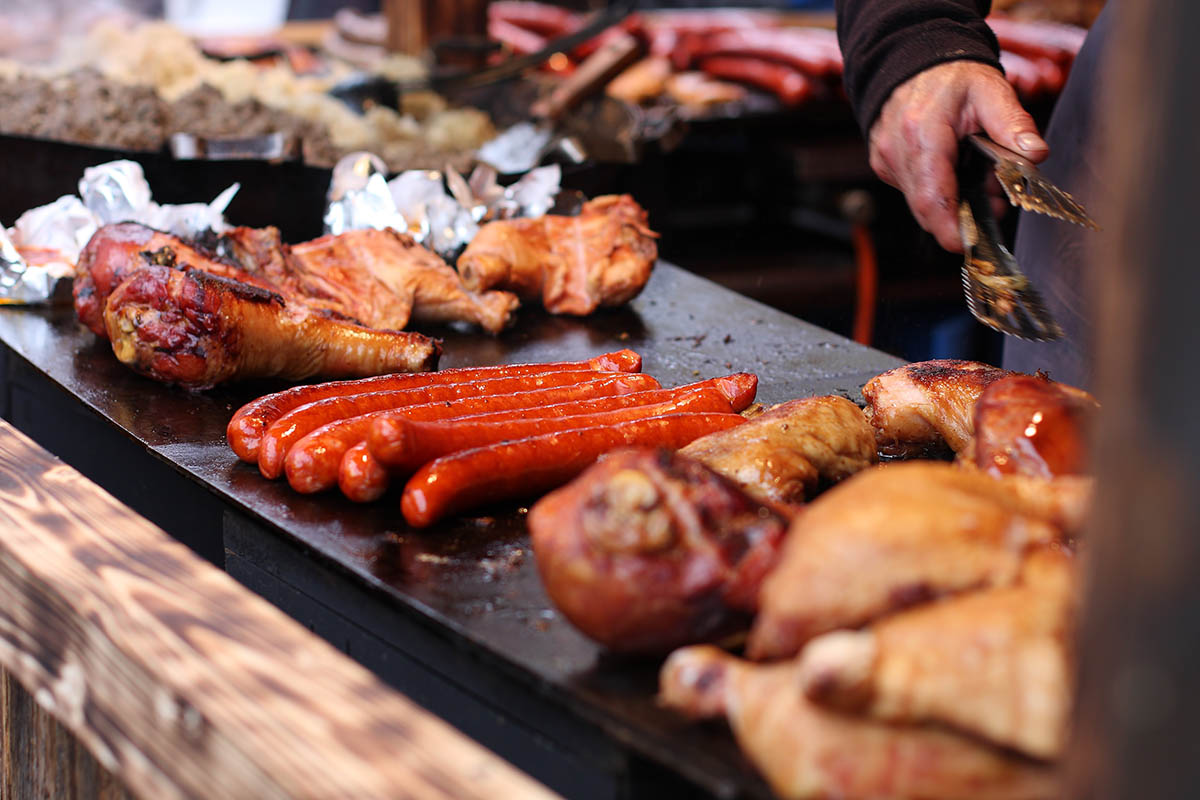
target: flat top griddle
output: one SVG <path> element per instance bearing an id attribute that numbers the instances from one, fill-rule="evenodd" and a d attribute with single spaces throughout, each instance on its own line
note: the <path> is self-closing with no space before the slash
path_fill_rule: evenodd
<path id="1" fill-rule="evenodd" d="M 549 605 L 524 530 L 522 509 L 503 505 L 417 533 L 405 527 L 395 491 L 372 505 L 357 506 L 336 495 L 301 496 L 237 460 L 224 441 L 226 423 L 240 404 L 282 384 L 247 384 L 194 394 L 141 378 L 117 362 L 109 346 L 78 325 L 70 308 L 28 310 L 0 308 L 0 339 L 14 358 L 67 394 L 69 409 L 99 420 L 151 458 L 147 471 L 174 472 L 214 497 L 225 511 L 254 521 L 258 545 L 291 544 L 310 561 L 327 566 L 334 578 L 361 587 L 365 597 L 350 611 L 350 623 L 371 629 L 378 608 L 405 616 L 442 641 L 479 671 L 462 678 L 484 694 L 524 693 L 536 707 L 527 725 L 539 729 L 538 705 L 598 731 L 616 746 L 714 796 L 766 796 L 766 788 L 744 761 L 723 725 L 693 725 L 654 705 L 657 663 L 615 659 L 578 633 Z M 671 387 L 737 370 L 760 375 L 759 400 L 767 404 L 809 395 L 838 394 L 856 399 L 865 380 L 901 362 L 739 295 L 661 261 L 645 291 L 626 307 L 580 319 L 551 316 L 533 308 L 521 308 L 515 326 L 496 339 L 460 330 L 430 331 L 445 338 L 444 366 L 580 359 L 626 346 L 642 353 L 645 371 Z M 52 404 L 21 400 L 10 386 L 10 415 L 24 418 L 28 426 L 52 431 L 70 421 L 38 418 L 51 414 Z M 573 788 L 551 778 L 552 787 L 576 796 L 588 796 L 587 787 Z M 379 671 L 370 654 L 350 653 Z M 538 777 L 538 764 L 517 764 Z M 88 469 L 103 484 L 106 469 Z"/>

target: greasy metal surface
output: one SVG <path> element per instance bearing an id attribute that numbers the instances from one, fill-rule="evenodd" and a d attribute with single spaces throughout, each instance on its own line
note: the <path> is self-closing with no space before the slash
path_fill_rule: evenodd
<path id="1" fill-rule="evenodd" d="M 762 791 L 722 726 L 689 724 L 653 704 L 657 664 L 621 662 L 607 657 L 552 610 L 543 591 L 517 508 L 491 509 L 489 515 L 455 520 L 426 533 L 406 530 L 394 494 L 371 506 L 356 506 L 332 494 L 305 498 L 290 491 L 285 483 L 265 481 L 253 466 L 238 462 L 223 440 L 226 423 L 238 405 L 278 385 L 238 386 L 195 395 L 140 378 L 116 361 L 109 347 L 77 324 L 70 309 L 30 310 L 0 309 L 0 340 L 162 459 L 284 536 L 291 537 L 378 591 L 380 598 L 434 621 L 502 672 L 603 729 L 621 743 L 684 774 L 718 795 Z M 675 267 L 660 263 L 644 293 L 627 307 L 581 319 L 555 318 L 529 308 L 520 310 L 515 327 L 498 338 L 446 330 L 443 366 L 582 358 L 627 346 L 643 354 L 645 370 L 668 387 L 734 371 L 753 371 L 760 376 L 759 400 L 770 403 L 807 395 L 835 393 L 855 398 L 866 379 L 900 362 L 733 293 Z"/>

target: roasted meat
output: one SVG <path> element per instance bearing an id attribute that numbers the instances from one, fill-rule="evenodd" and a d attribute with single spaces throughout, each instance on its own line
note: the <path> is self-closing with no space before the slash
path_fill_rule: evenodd
<path id="1" fill-rule="evenodd" d="M 848 399 L 830 396 L 798 399 L 777 405 L 741 426 L 701 438 L 681 450 L 682 454 L 698 460 L 760 499 L 774 503 L 802 503 L 816 491 L 819 484 L 834 483 L 874 464 L 877 459 L 874 435 L 861 410 Z"/>
<path id="2" fill-rule="evenodd" d="M 879 452 L 891 456 L 921 456 L 935 454 L 948 448 L 957 454 L 967 447 L 973 436 L 973 414 L 976 400 L 991 383 L 1015 373 L 977 362 L 943 359 L 908 364 L 880 374 L 867 383 L 862 390 L 867 403 L 867 417 L 875 430 Z"/>
<path id="3" fill-rule="evenodd" d="M 536 218 L 493 221 L 482 226 L 458 260 L 458 269 L 466 286 L 477 293 L 494 288 L 515 292 L 520 298 L 541 302 L 550 313 L 587 316 L 599 307 L 624 304 L 639 293 L 648 280 L 657 255 L 656 234 L 648 228 L 646 212 L 628 195 L 600 196 L 586 203 L 577 217 L 546 215 Z"/>
<path id="4" fill-rule="evenodd" d="M 1090 494 L 1090 479 L 1067 476 L 1051 482 L 1017 476 L 1000 479 L 945 463 L 918 461 L 884 466 L 860 473 L 818 497 L 791 526 L 779 565 L 765 580 L 747 651 L 753 659 L 793 656 L 812 637 L 834 630 L 862 626 L 898 609 L 949 594 L 991 586 L 1006 586 L 1017 580 L 1027 550 L 1035 546 L 1066 541 L 1082 525 Z"/>
<path id="5" fill-rule="evenodd" d="M 1041 759 L 1053 760 L 1062 754 L 1067 735 L 1074 680 L 1071 646 L 1078 575 L 1075 556 L 1063 548 L 1051 547 L 1033 551 L 1023 564 L 1019 581 L 1013 585 L 981 590 L 927 604 L 888 617 L 861 631 L 838 631 L 815 638 L 801 653 L 798 675 L 802 689 L 811 701 L 845 712 L 865 714 L 881 720 L 903 723 L 942 723 Z"/>
<path id="6" fill-rule="evenodd" d="M 315 311 L 382 330 L 402 330 L 413 319 L 429 322 L 467 322 L 495 334 L 508 323 L 519 302 L 513 293 L 494 291 L 477 295 L 466 291 L 454 270 L 408 236 L 391 231 L 359 230 L 291 246 L 282 243 L 277 228 L 234 228 L 203 249 L 134 222 L 104 226 L 90 239 L 76 267 L 75 306 L 80 319 L 98 335 L 105 336 L 102 318 L 106 299 L 124 277 L 147 263 L 200 270 L 239 281 L 281 295 L 290 305 L 305 305 Z"/>
<path id="7" fill-rule="evenodd" d="M 281 377 L 296 380 L 313 376 L 356 377 L 399 371 L 421 371 L 435 368 L 441 345 L 419 333 L 375 330 L 331 318 L 302 304 L 289 302 L 278 294 L 200 270 L 151 265 L 132 271 L 109 296 L 104 313 L 105 327 L 118 359 L 146 376 L 192 388 L 205 388 L 224 381 L 253 377 Z"/>
<path id="8" fill-rule="evenodd" d="M 801 800 L 809 798 L 960 800 L 967 798 L 1004 800 L 1060 797 L 1053 769 L 993 748 L 981 742 L 933 727 L 892 725 L 820 708 L 803 695 L 795 661 L 761 666 L 741 661 L 714 647 L 701 645 L 678 650 L 665 662 L 660 675 L 660 700 L 667 706 L 693 717 L 726 716 L 740 746 L 780 797 Z"/>
<path id="9" fill-rule="evenodd" d="M 342 313 L 371 327 L 399 330 L 407 326 L 410 319 L 420 322 L 464 322 L 476 325 L 489 333 L 498 334 L 509 322 L 519 303 L 515 295 L 506 291 L 486 291 L 476 294 L 467 290 L 456 272 L 438 256 L 415 242 L 410 236 L 393 231 L 368 229 L 327 236 L 289 247 L 287 263 L 304 296 L 325 299 Z"/>
<path id="10" fill-rule="evenodd" d="M 215 253 L 195 247 L 172 235 L 155 230 L 139 223 L 125 222 L 103 226 L 91 238 L 83 249 L 77 262 L 73 290 L 75 309 L 79 320 L 98 336 L 107 337 L 104 320 L 105 305 L 109 296 L 133 271 L 149 264 L 158 264 L 169 267 L 184 263 L 217 275 L 243 280 L 264 289 L 271 289 L 270 285 L 244 275 L 237 262 L 218 257 Z"/>
<path id="11" fill-rule="evenodd" d="M 1089 464 L 1088 433 L 1100 404 L 1087 392 L 1037 376 L 1015 375 L 994 382 L 984 391 L 975 405 L 973 459 L 976 465 L 994 475 L 1020 474 L 1044 478 L 1060 475 L 1087 473 Z"/>
<path id="12" fill-rule="evenodd" d="M 531 509 L 528 520 L 533 547 L 546 590 L 555 604 L 578 629 L 616 652 L 665 653 L 682 644 L 709 641 L 745 628 L 757 604 L 758 587 L 775 562 L 788 522 L 701 464 L 682 456 L 654 450 L 625 450 L 607 456 L 567 486 L 546 496 Z"/>

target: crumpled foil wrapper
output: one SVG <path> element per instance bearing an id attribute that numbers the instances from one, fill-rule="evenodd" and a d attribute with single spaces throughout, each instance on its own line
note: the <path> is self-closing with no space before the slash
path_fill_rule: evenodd
<path id="1" fill-rule="evenodd" d="M 78 184 L 79 196 L 66 195 L 49 204 L 31 209 L 22 214 L 10 229 L 0 228 L 0 302 L 27 304 L 48 303 L 55 295 L 58 282 L 73 277 L 73 267 L 86 243 L 100 226 L 114 222 L 135 221 L 182 237 L 193 238 L 210 229 L 219 233 L 227 229 L 224 212 L 240 187 L 237 183 L 229 187 L 210 203 L 161 205 L 153 201 L 150 187 L 139 164 L 125 159 L 87 168 Z M 38 263 L 30 264 L 20 250 L 39 253 Z"/>
<path id="2" fill-rule="evenodd" d="M 509 186 L 500 186 L 497 171 L 491 166 L 479 164 L 466 179 L 451 167 L 445 171 L 417 170 L 406 171 L 387 181 L 375 164 L 378 159 L 365 152 L 345 156 L 334 169 L 324 219 L 326 233 L 338 234 L 351 230 L 370 228 L 380 229 L 391 228 L 406 233 L 451 263 L 478 231 L 480 224 L 496 219 L 541 216 L 554 207 L 561 191 L 561 169 L 557 164 L 533 169 Z"/>

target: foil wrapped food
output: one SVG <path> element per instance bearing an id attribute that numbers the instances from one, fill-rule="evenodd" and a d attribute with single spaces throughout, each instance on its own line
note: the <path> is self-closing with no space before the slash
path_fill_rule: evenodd
<path id="1" fill-rule="evenodd" d="M 388 181 L 371 153 L 354 153 L 343 158 L 333 171 L 324 221 L 326 232 L 332 234 L 363 228 L 390 228 L 410 234 L 415 240 L 452 262 L 477 232 L 480 224 L 493 219 L 541 216 L 554 207 L 561 194 L 561 169 L 557 164 L 531 169 L 509 186 L 500 185 L 497 170 L 481 163 L 466 178 L 450 167 L 446 171 L 414 170 L 403 172 Z"/>
<path id="2" fill-rule="evenodd" d="M 49 303 L 55 295 L 58 283 L 72 277 L 75 263 L 84 246 L 100 226 L 114 222 L 135 221 L 182 237 L 193 238 L 209 230 L 221 232 L 227 229 L 224 212 L 240 187 L 234 183 L 212 201 L 173 205 L 161 205 L 153 201 L 151 189 L 139 164 L 128 160 L 119 160 L 87 168 L 78 185 L 78 195 L 64 195 L 52 203 L 31 209 L 22 214 L 10 229 L 0 228 L 0 303 L 21 304 Z"/>

